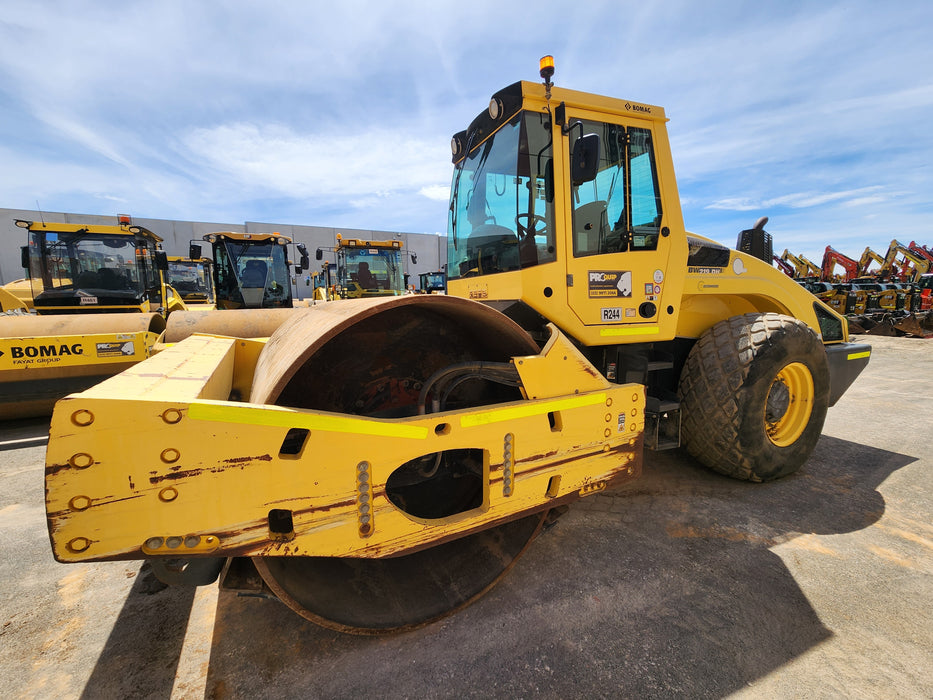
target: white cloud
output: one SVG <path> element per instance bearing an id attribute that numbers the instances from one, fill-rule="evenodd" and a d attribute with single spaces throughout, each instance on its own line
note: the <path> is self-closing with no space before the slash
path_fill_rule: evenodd
<path id="1" fill-rule="evenodd" d="M 164 2 L 80 3 L 7 0 L 0 23 L 0 157 L 0 206 L 30 206 L 39 197 L 52 208 L 96 211 L 115 202 L 153 217 L 207 220 L 260 220 L 392 230 L 436 230 L 444 226 L 450 169 L 447 140 L 484 108 L 490 93 L 518 79 L 537 80 L 537 58 L 554 53 L 557 85 L 665 106 L 685 217 L 702 222 L 705 233 L 734 231 L 750 212 L 773 215 L 769 229 L 813 246 L 815 237 L 840 246 L 878 235 L 878 221 L 894 229 L 930 230 L 933 134 L 928 125 L 933 99 L 933 46 L 926 35 L 933 24 L 933 4 L 908 0 L 889 6 L 863 0 L 783 5 L 673 0 L 664 4 L 593 2 L 585 12 L 567 12 L 565 2 L 542 0 L 530 14 L 525 6 L 482 0 L 460 5 L 413 0 L 382 4 L 352 0 L 342 3 Z"/>
<path id="2" fill-rule="evenodd" d="M 287 126 L 276 124 L 231 123 L 208 129 L 194 129 L 182 138 L 190 161 L 201 161 L 230 182 L 275 196 L 302 197 L 345 197 L 372 196 L 403 191 L 419 191 L 437 181 L 450 167 L 444 158 L 446 142 L 439 139 L 436 143 L 384 129 L 355 134 L 328 134 L 300 133 Z"/>
<path id="3" fill-rule="evenodd" d="M 715 209 L 739 211 L 747 211 L 777 207 L 787 207 L 795 209 L 815 207 L 834 202 L 838 202 L 844 206 L 851 206 L 883 202 L 889 198 L 879 193 L 869 196 L 862 196 L 880 190 L 881 186 L 872 186 L 853 190 L 834 192 L 807 192 L 793 193 L 762 200 L 754 200 L 743 198 L 721 199 L 707 206 L 706 209 Z"/>
<path id="4" fill-rule="evenodd" d="M 422 187 L 418 193 L 427 198 L 432 200 L 445 202 L 449 201 L 450 193 L 450 189 L 448 185 L 433 185 Z"/>

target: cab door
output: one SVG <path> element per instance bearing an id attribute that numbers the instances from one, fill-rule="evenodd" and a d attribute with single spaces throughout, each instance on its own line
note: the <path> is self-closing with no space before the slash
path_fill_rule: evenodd
<path id="1" fill-rule="evenodd" d="M 671 252 L 671 243 L 660 191 L 652 122 L 584 111 L 567 111 L 569 128 L 563 138 L 563 147 L 573 166 L 574 150 L 581 139 L 598 136 L 598 160 L 595 177 L 585 182 L 575 181 L 571 173 L 565 194 L 566 253 L 568 305 L 582 324 L 590 329 L 590 342 L 610 343 L 615 336 L 658 335 L 662 311 L 673 304 L 666 293 L 666 272 Z"/>

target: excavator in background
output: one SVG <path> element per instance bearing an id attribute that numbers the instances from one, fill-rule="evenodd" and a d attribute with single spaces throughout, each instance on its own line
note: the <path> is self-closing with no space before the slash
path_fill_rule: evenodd
<path id="1" fill-rule="evenodd" d="M 933 309 L 933 274 L 928 273 L 920 276 L 916 282 L 916 288 L 919 294 L 919 300 L 918 305 L 920 310 L 928 311 Z"/>
<path id="2" fill-rule="evenodd" d="M 202 239 L 211 245 L 213 263 L 212 267 L 217 309 L 247 309 L 290 308 L 294 306 L 291 279 L 291 265 L 288 248 L 292 243 L 292 239 L 277 233 L 243 233 L 226 231 L 207 234 Z M 297 243 L 295 247 L 301 258 L 295 269 L 296 274 L 309 269 L 309 257 L 304 243 Z M 189 246 L 189 259 L 201 259 L 201 245 L 193 240 Z"/>
<path id="3" fill-rule="evenodd" d="M 906 248 L 916 255 L 924 258 L 932 263 L 933 263 L 933 250 L 926 246 L 918 244 L 914 241 L 911 241 Z"/>
<path id="4" fill-rule="evenodd" d="M 772 259 L 773 263 L 783 272 L 789 277 L 794 278 L 796 275 L 796 271 L 794 267 L 790 264 L 781 258 L 773 254 Z"/>
<path id="5" fill-rule="evenodd" d="M 171 285 L 180 295 L 189 309 L 211 309 L 216 307 L 211 259 L 207 258 L 194 259 L 180 256 L 168 256 L 168 277 Z"/>
<path id="6" fill-rule="evenodd" d="M 645 449 L 684 447 L 702 464 L 734 478 L 765 482 L 794 472 L 806 462 L 821 434 L 824 418 L 869 361 L 870 346 L 850 343 L 846 320 L 772 266 L 762 227 L 740 233 L 740 252 L 685 230 L 663 107 L 554 87 L 552 57 L 541 61 L 543 83 L 517 82 L 495 93 L 486 109 L 452 139 L 453 172 L 448 223 L 447 294 L 356 298 L 289 312 L 268 339 L 240 338 L 234 332 L 178 336 L 148 362 L 58 403 L 52 420 L 45 472 L 46 509 L 53 554 L 59 562 L 146 559 L 166 583 L 205 584 L 217 579 L 228 589 L 277 597 L 304 618 L 344 633 L 379 634 L 416 628 L 458 610 L 491 589 L 539 533 L 571 503 L 638 478 Z M 360 273 L 348 256 L 343 270 Z"/>
<path id="7" fill-rule="evenodd" d="M 928 272 L 933 264 L 933 256 L 926 255 L 922 250 L 915 250 L 903 245 L 895 239 L 891 241 L 885 257 L 884 269 L 893 268 L 899 268 L 898 278 L 902 281 L 909 282 L 915 282 L 919 277 Z"/>
<path id="8" fill-rule="evenodd" d="M 86 388 L 149 357 L 170 313 L 187 309 L 183 301 L 166 280 L 167 256 L 160 248 L 162 239 L 146 228 L 133 224 L 129 217 L 120 216 L 117 225 L 90 225 L 16 220 L 15 225 L 27 231 L 27 245 L 22 248 L 22 266 L 29 271 L 34 313 L 0 316 L 0 420 L 49 414 L 56 399 Z"/>
<path id="9" fill-rule="evenodd" d="M 850 282 L 859 275 L 859 263 L 853 259 L 848 257 L 837 251 L 830 246 L 826 246 L 821 267 L 821 276 L 823 281 L 830 282 Z M 835 274 L 835 267 L 838 265 L 842 266 L 845 272 L 841 275 Z"/>
<path id="10" fill-rule="evenodd" d="M 794 278 L 799 279 L 812 279 L 817 280 L 821 278 L 822 270 L 810 260 L 803 256 L 797 256 L 789 252 L 786 248 L 780 258 L 783 262 L 791 264 L 795 270 Z"/>
<path id="11" fill-rule="evenodd" d="M 858 271 L 857 276 L 861 277 L 871 275 L 876 276 L 880 276 L 884 274 L 885 259 L 870 248 L 866 247 L 861 256 L 858 263 Z M 879 269 L 871 273 L 870 268 L 872 262 L 878 263 Z"/>
<path id="12" fill-rule="evenodd" d="M 323 260 L 324 252 L 333 252 L 336 259 L 336 280 L 333 286 L 332 299 L 343 299 L 397 296 L 407 293 L 405 278 L 402 268 L 402 253 L 403 243 L 397 240 L 377 241 L 348 238 L 344 238 L 338 232 L 335 247 L 319 247 L 316 251 L 316 260 Z M 417 263 L 417 255 L 411 252 L 412 262 Z"/>

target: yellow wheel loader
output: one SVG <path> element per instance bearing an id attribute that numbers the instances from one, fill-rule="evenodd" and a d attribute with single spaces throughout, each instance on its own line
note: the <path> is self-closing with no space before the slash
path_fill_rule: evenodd
<path id="1" fill-rule="evenodd" d="M 29 272 L 34 314 L 0 315 L 0 420 L 49 414 L 56 399 L 86 388 L 147 358 L 165 327 L 165 319 L 170 312 L 187 308 L 178 293 L 166 282 L 167 257 L 159 247 L 162 239 L 147 229 L 133 224 L 128 217 L 120 217 L 118 225 L 90 225 L 17 220 L 15 225 L 27 231 L 28 245 L 22 248 L 22 264 Z"/>
<path id="2" fill-rule="evenodd" d="M 645 450 L 684 446 L 705 465 L 735 477 L 761 482 L 789 474 L 805 463 L 819 437 L 826 412 L 869 361 L 869 346 L 849 344 L 846 321 L 771 265 L 770 239 L 758 226 L 737 247 L 760 253 L 762 260 L 685 231 L 662 108 L 552 87 L 553 63 L 543 62 L 544 85 L 520 81 L 498 92 L 469 128 L 455 135 L 448 240 L 448 294 L 357 299 L 291 312 L 265 341 L 195 332 L 144 363 L 56 405 L 46 464 L 47 515 L 54 555 L 59 562 L 147 559 L 165 582 L 196 584 L 220 580 L 229 589 L 276 596 L 308 620 L 345 632 L 373 634 L 412 629 L 457 610 L 486 592 L 565 505 L 637 478 Z"/>

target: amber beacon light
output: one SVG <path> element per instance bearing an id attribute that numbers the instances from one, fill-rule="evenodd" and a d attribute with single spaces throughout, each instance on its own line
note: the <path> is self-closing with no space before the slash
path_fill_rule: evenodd
<path id="1" fill-rule="evenodd" d="M 539 73 L 544 82 L 546 90 L 546 98 L 550 100 L 550 90 L 552 86 L 551 78 L 554 74 L 555 71 L 553 55 L 546 55 L 539 60 Z"/>

